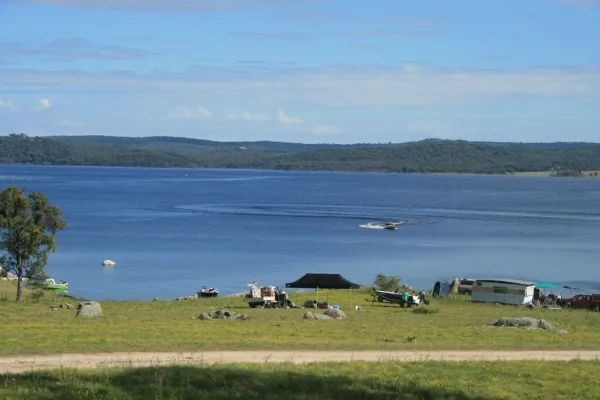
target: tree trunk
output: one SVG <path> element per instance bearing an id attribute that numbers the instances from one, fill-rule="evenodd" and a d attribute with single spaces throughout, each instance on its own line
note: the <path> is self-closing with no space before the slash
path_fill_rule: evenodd
<path id="1" fill-rule="evenodd" d="M 23 266 L 19 264 L 17 272 L 18 277 L 17 282 L 17 296 L 16 301 L 18 302 L 22 302 L 22 284 L 23 270 Z"/>

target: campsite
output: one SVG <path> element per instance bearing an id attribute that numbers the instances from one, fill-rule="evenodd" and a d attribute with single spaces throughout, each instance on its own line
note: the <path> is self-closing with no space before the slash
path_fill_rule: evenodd
<path id="1" fill-rule="evenodd" d="M 532 309 L 513 305 L 500 305 L 496 303 L 474 303 L 468 295 L 454 295 L 431 297 L 431 305 L 414 308 L 403 308 L 395 304 L 373 302 L 372 287 L 366 286 L 359 289 L 306 289 L 299 291 L 289 291 L 288 296 L 297 307 L 273 309 L 249 307 L 242 296 L 176 301 L 169 299 L 153 301 L 107 301 L 101 303 L 103 317 L 90 319 L 74 318 L 77 311 L 59 306 L 72 300 L 49 293 L 37 298 L 28 291 L 25 303 L 1 302 L 0 315 L 4 322 L 0 335 L 0 354 L 53 354 L 63 352 L 147 351 L 184 351 L 242 349 L 280 349 L 367 350 L 406 349 L 421 350 L 444 349 L 452 350 L 471 349 L 595 349 L 600 347 L 600 313 L 583 310 L 536 307 Z M 504 317 L 529 317 L 546 321 L 569 334 L 533 329 L 491 328 L 484 325 Z M 302 318 L 307 311 L 321 313 L 325 310 L 306 309 L 303 304 L 314 301 L 339 307 L 346 315 L 346 319 L 329 321 L 308 321 Z M 227 310 L 250 317 L 243 321 L 216 320 L 206 321 L 198 320 L 199 314 Z M 0 282 L 5 293 L 15 287 L 5 282 Z M 293 285 L 308 286 L 304 283 L 292 281 Z"/>
<path id="2" fill-rule="evenodd" d="M 401 351 L 424 351 L 447 350 L 459 357 L 494 350 L 516 351 L 553 350 L 593 350 L 600 347 L 600 314 L 584 310 L 536 308 L 472 302 L 471 296 L 456 294 L 432 297 L 430 305 L 411 308 L 372 300 L 373 286 L 359 287 L 342 277 L 330 280 L 328 285 L 309 276 L 288 283 L 289 297 L 297 306 L 288 308 L 251 308 L 243 296 L 198 298 L 194 300 L 116 301 L 101 302 L 102 318 L 74 318 L 76 310 L 60 306 L 70 299 L 50 293 L 40 296 L 28 289 L 24 303 L 1 302 L 0 315 L 4 322 L 0 337 L 0 373 L 14 371 L 15 364 L 1 364 L 7 355 L 22 359 L 30 355 L 54 355 L 64 353 L 65 361 L 78 357 L 92 359 L 100 353 L 115 354 L 157 354 L 152 363 L 137 367 L 128 360 L 116 365 L 100 363 L 96 371 L 74 371 L 71 364 L 59 370 L 26 372 L 27 363 L 19 376 L 0 375 L 0 396 L 17 400 L 35 398 L 54 400 L 66 398 L 123 399 L 181 399 L 246 398 L 277 399 L 282 394 L 291 399 L 319 398 L 340 399 L 409 399 L 420 398 L 443 399 L 519 399 L 535 390 L 536 398 L 597 398 L 600 393 L 594 384 L 598 361 L 510 361 L 510 356 L 501 362 L 483 361 L 472 363 L 419 360 L 415 362 L 380 361 L 295 365 L 268 361 L 280 350 L 300 354 L 316 354 L 320 352 Z M 345 313 L 344 319 L 306 320 L 304 303 L 323 305 L 309 312 L 322 313 L 325 304 L 337 307 Z M 554 329 L 544 329 L 530 326 L 521 328 L 488 325 L 507 317 L 549 321 Z M 213 365 L 203 362 L 201 354 L 227 350 L 240 352 L 236 364 Z M 225 312 L 248 315 L 246 319 L 198 319 L 199 314 Z M 250 350 L 262 350 L 266 355 L 255 365 L 239 364 Z M 14 294 L 14 285 L 0 281 L 0 297 Z M 157 352 L 180 354 L 176 366 L 162 359 Z M 320 287 L 344 284 L 352 288 L 324 289 Z M 574 388 L 568 385 L 575 379 L 583 383 Z M 200 358 L 186 359 L 190 353 L 200 354 Z M 319 289 L 305 289 L 297 287 L 313 285 Z M 81 367 L 95 365 L 87 361 Z"/>

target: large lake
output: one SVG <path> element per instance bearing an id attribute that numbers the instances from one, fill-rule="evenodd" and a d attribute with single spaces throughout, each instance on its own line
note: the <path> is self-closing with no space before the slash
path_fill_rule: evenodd
<path id="1" fill-rule="evenodd" d="M 136 299 L 167 298 L 191 294 L 203 285 L 219 287 L 221 293 L 246 291 L 246 283 L 256 280 L 264 284 L 284 285 L 308 272 L 340 273 L 353 282 L 371 283 L 378 272 L 401 275 L 404 282 L 420 288 L 430 288 L 437 279 L 456 277 L 507 277 L 585 285 L 590 288 L 598 287 L 600 280 L 600 180 L 588 179 L 445 175 L 296 172 L 225 170 L 30 166 L 0 166 L 0 189 L 12 185 L 45 193 L 53 203 L 61 207 L 69 227 L 58 235 L 58 251 L 50 256 L 48 271 L 55 278 L 69 281 L 70 293 L 96 299 Z M 360 224 L 393 219 L 407 222 L 395 231 L 361 228 Z M 116 260 L 115 268 L 103 268 L 102 260 Z"/>

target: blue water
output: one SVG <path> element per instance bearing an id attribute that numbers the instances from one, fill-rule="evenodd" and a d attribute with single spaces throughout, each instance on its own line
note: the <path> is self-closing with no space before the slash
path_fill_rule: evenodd
<path id="1" fill-rule="evenodd" d="M 340 273 L 353 282 L 371 283 L 378 272 L 401 275 L 403 281 L 417 287 L 431 287 L 436 279 L 460 276 L 507 277 L 568 283 L 587 283 L 594 288 L 600 280 L 600 180 L 588 179 L 396 174 L 304 172 L 35 166 L 5 166 L 0 166 L 0 190 L 10 184 L 45 193 L 53 203 L 61 207 L 69 227 L 58 235 L 58 251 L 51 255 L 47 270 L 55 278 L 69 281 L 70 293 L 96 299 L 136 299 L 167 298 L 191 294 L 203 285 L 218 287 L 222 293 L 246 291 L 246 283 L 256 280 L 265 284 L 283 285 L 309 272 Z M 360 224 L 393 219 L 408 222 L 395 231 L 360 228 Z M 116 260 L 116 268 L 104 268 L 101 264 L 104 259 Z"/>

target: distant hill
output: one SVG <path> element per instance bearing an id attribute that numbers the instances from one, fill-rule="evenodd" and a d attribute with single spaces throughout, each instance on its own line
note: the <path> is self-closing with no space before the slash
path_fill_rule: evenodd
<path id="1" fill-rule="evenodd" d="M 32 137 L 22 134 L 12 134 L 7 136 L 0 136 L 0 162 L 20 164 L 85 165 L 165 167 L 234 168 L 294 170 L 365 171 L 398 172 L 479 173 L 487 174 L 538 171 L 547 171 L 551 169 L 570 170 L 600 170 L 600 143 L 506 143 L 432 139 L 396 144 L 307 144 L 263 141 L 251 142 L 225 142 L 173 137 L 148 137 L 142 138 L 99 136 L 72 136 Z"/>

